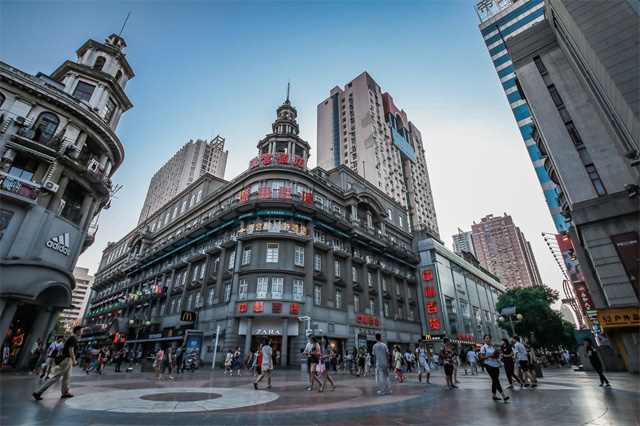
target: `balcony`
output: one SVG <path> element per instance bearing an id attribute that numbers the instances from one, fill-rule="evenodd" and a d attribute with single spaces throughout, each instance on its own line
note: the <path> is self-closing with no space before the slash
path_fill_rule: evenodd
<path id="1" fill-rule="evenodd" d="M 26 180 L 15 177 L 6 173 L 0 172 L 0 189 L 7 192 L 23 197 L 29 200 L 35 201 L 39 195 L 41 187 L 37 184 Z"/>
<path id="2" fill-rule="evenodd" d="M 95 159 L 90 159 L 87 164 L 87 170 L 91 173 L 109 188 L 111 188 L 112 183 L 108 175 L 105 171 Z"/>

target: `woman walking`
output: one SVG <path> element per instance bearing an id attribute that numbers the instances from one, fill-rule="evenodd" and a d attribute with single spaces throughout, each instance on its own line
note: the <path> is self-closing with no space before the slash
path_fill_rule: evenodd
<path id="1" fill-rule="evenodd" d="M 514 373 L 515 354 L 513 351 L 511 346 L 506 338 L 501 339 L 502 344 L 501 347 L 502 361 L 504 365 L 505 373 L 509 382 L 507 389 L 514 389 L 513 382 L 513 378 L 520 384 L 518 377 Z"/>
<path id="2" fill-rule="evenodd" d="M 394 360 L 394 364 L 395 372 L 398 378 L 398 382 L 403 383 L 405 378 L 404 377 L 402 371 L 402 363 L 403 355 L 399 346 L 395 344 Z"/>
<path id="3" fill-rule="evenodd" d="M 253 384 L 255 389 L 258 390 L 258 383 L 267 375 L 268 384 L 267 389 L 272 389 L 271 380 L 271 372 L 273 368 L 273 359 L 272 361 L 273 352 L 271 346 L 272 341 L 267 337 L 263 337 L 263 344 L 261 350 L 261 372 L 257 379 Z"/>
<path id="4" fill-rule="evenodd" d="M 501 399 L 496 396 L 496 391 L 499 391 L 505 403 L 509 398 L 503 391 L 499 381 L 499 374 L 500 372 L 498 359 L 500 354 L 492 345 L 492 339 L 490 335 L 485 335 L 484 338 L 485 344 L 480 350 L 480 359 L 484 361 L 485 368 L 492 379 L 492 396 L 493 400 L 498 401 Z"/>
<path id="5" fill-rule="evenodd" d="M 155 377 L 158 378 L 162 378 L 161 374 L 163 362 L 165 357 L 164 349 L 161 346 L 156 354 L 154 362 L 155 370 Z"/>
<path id="6" fill-rule="evenodd" d="M 307 388 L 308 391 L 313 391 L 313 384 L 317 381 L 321 389 L 322 387 L 322 383 L 319 377 L 317 369 L 318 365 L 322 360 L 322 352 L 320 347 L 315 336 L 309 336 L 312 343 L 312 348 L 310 352 L 310 384 Z"/>
<path id="7" fill-rule="evenodd" d="M 603 370 L 601 362 L 597 354 L 597 350 L 593 347 L 593 343 L 591 338 L 584 338 L 584 344 L 586 351 L 586 355 L 589 359 L 594 369 L 598 374 L 600 379 L 600 383 L 599 387 L 606 387 L 610 388 L 611 386 L 601 370 Z"/>
<path id="8" fill-rule="evenodd" d="M 329 339 L 325 336 L 322 336 L 320 345 L 321 349 L 322 358 L 322 362 L 324 366 L 324 370 L 322 373 L 322 383 L 319 389 L 319 392 L 323 392 L 325 386 L 327 381 L 331 382 L 332 387 L 331 392 L 337 387 L 335 383 L 329 374 L 329 370 L 331 367 L 332 349 L 329 343 Z"/>

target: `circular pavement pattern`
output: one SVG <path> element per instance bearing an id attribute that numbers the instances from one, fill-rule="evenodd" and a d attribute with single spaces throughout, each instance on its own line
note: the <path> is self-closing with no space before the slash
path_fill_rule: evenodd
<path id="1" fill-rule="evenodd" d="M 120 413 L 168 413 L 213 411 L 245 407 L 268 403 L 274 401 L 280 397 L 276 393 L 251 389 L 227 388 L 153 388 L 151 389 L 143 389 L 108 391 L 84 395 L 79 395 L 66 401 L 66 405 L 72 408 L 86 410 Z"/>

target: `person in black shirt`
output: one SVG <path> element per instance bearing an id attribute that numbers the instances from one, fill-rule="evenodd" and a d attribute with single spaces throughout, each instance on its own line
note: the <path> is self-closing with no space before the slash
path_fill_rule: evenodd
<path id="1" fill-rule="evenodd" d="M 69 382 L 71 375 L 71 367 L 77 365 L 76 357 L 75 356 L 77 349 L 78 338 L 82 335 L 82 326 L 77 326 L 73 328 L 73 334 L 68 338 L 63 347 L 61 356 L 65 357 L 60 364 L 54 367 L 54 375 L 50 380 L 46 382 L 36 391 L 31 394 L 37 402 L 43 399 L 41 396 L 45 391 L 57 381 L 62 378 L 61 392 L 62 394 L 61 398 L 70 398 L 74 396 L 69 391 Z"/>
<path id="2" fill-rule="evenodd" d="M 584 345 L 586 349 L 586 355 L 589 359 L 594 369 L 598 374 L 600 378 L 600 387 L 604 387 L 606 382 L 606 387 L 611 387 L 607 379 L 604 375 L 602 371 L 602 365 L 597 353 L 596 349 L 592 346 L 593 342 L 590 338 L 584 338 Z"/>
<path id="3" fill-rule="evenodd" d="M 502 341 L 501 350 L 501 358 L 504 365 L 505 372 L 509 383 L 508 389 L 513 389 L 513 378 L 520 384 L 520 381 L 514 372 L 515 353 L 514 353 L 510 344 L 507 339 L 504 338 L 500 340 Z"/>

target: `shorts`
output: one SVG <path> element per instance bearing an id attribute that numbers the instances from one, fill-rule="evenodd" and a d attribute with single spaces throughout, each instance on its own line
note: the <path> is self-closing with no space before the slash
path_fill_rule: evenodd
<path id="1" fill-rule="evenodd" d="M 430 373 L 430 369 L 427 363 L 425 362 L 423 363 L 418 363 L 418 374 L 422 374 L 423 372 Z"/>
<path id="2" fill-rule="evenodd" d="M 449 376 L 453 375 L 454 367 L 452 364 L 445 364 L 444 367 L 445 375 Z"/>
<path id="3" fill-rule="evenodd" d="M 521 370 L 525 372 L 529 370 L 530 368 L 528 360 L 520 360 L 519 363 L 520 364 L 519 366 Z"/>
<path id="4" fill-rule="evenodd" d="M 262 372 L 262 370 L 260 366 L 256 366 L 256 371 L 259 376 Z"/>

